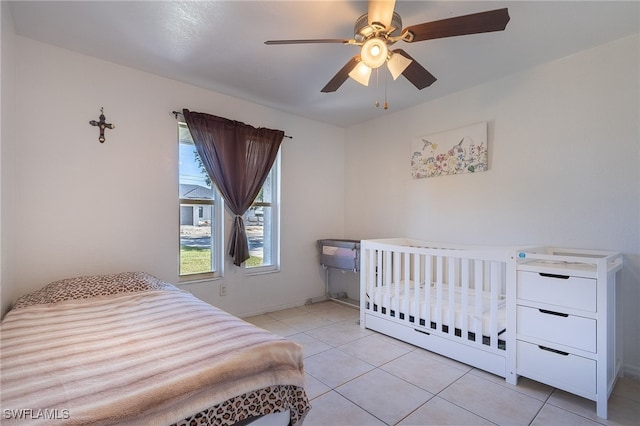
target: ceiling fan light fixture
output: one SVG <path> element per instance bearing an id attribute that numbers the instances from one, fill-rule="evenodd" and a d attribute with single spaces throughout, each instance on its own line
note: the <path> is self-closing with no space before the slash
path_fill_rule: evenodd
<path id="1" fill-rule="evenodd" d="M 388 68 L 394 80 L 396 80 L 406 69 L 413 61 L 400 54 L 396 53 L 392 53 L 387 62 Z"/>
<path id="2" fill-rule="evenodd" d="M 334 92 L 350 77 L 362 84 L 367 86 L 372 69 L 377 69 L 386 62 L 395 81 L 401 74 L 420 91 L 434 83 L 437 79 L 401 48 L 391 52 L 389 47 L 400 41 L 411 43 L 444 38 L 500 31 L 504 31 L 510 19 L 508 8 L 504 8 L 451 17 L 409 26 L 403 28 L 400 16 L 394 11 L 396 0 L 369 0 L 368 12 L 360 16 L 354 25 L 354 39 L 313 39 L 291 40 L 267 40 L 264 44 L 338 43 L 348 45 L 356 45 L 361 47 L 360 55 L 353 56 L 323 88 L 321 92 Z"/>
<path id="3" fill-rule="evenodd" d="M 372 71 L 372 69 L 366 65 L 362 60 L 349 72 L 348 76 L 364 86 L 368 86 L 369 81 Z"/>
<path id="4" fill-rule="evenodd" d="M 362 45 L 361 54 L 362 62 L 372 69 L 378 68 L 384 64 L 387 59 L 388 53 L 388 49 L 386 41 L 380 38 L 371 38 Z"/>

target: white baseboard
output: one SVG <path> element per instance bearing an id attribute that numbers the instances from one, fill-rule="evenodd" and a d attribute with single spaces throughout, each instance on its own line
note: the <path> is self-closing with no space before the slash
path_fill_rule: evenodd
<path id="1" fill-rule="evenodd" d="M 640 380 L 640 367 L 636 366 L 625 365 L 623 368 L 623 372 L 624 376 L 636 379 L 636 380 Z"/>
<path id="2" fill-rule="evenodd" d="M 264 308 L 257 311 L 246 312 L 244 313 L 236 314 L 237 317 L 244 318 L 255 316 L 286 309 L 304 306 L 310 303 L 315 303 L 327 300 L 326 295 L 322 295 L 304 300 L 294 302 L 286 304 L 276 305 L 269 307 Z"/>

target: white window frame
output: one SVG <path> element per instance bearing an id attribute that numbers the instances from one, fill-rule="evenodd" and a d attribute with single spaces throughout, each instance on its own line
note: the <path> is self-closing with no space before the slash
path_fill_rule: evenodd
<path id="1" fill-rule="evenodd" d="M 271 261 L 269 265 L 250 267 L 245 264 L 245 270 L 247 275 L 252 275 L 277 272 L 280 272 L 280 202 L 281 180 L 281 150 L 279 150 L 270 172 L 272 181 L 272 198 L 271 202 L 257 202 L 252 204 L 252 207 L 269 206 L 271 209 L 272 221 L 270 238 L 265 235 L 264 240 L 265 242 L 270 239 Z M 267 247 L 263 244 L 263 251 L 267 251 Z"/>
<path id="2" fill-rule="evenodd" d="M 178 206 L 179 210 L 178 219 L 180 222 L 180 210 L 183 205 L 188 205 L 201 206 L 210 205 L 212 210 L 211 214 L 213 218 L 211 225 L 211 271 L 202 273 L 182 274 L 180 271 L 180 253 L 181 247 L 180 224 L 178 235 L 178 281 L 181 283 L 203 281 L 220 278 L 224 277 L 224 226 L 225 214 L 224 201 L 214 183 L 212 183 L 213 198 L 210 202 L 206 201 L 185 199 L 178 198 Z M 179 136 L 179 131 L 180 127 L 188 128 L 185 122 L 178 122 L 178 141 L 179 145 L 182 143 Z M 180 171 L 178 171 L 178 178 L 180 177 Z M 179 178 L 178 185 L 180 185 Z"/>

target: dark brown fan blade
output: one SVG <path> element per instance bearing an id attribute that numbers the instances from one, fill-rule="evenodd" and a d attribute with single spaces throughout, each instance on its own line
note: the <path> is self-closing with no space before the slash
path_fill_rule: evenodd
<path id="1" fill-rule="evenodd" d="M 329 81 L 321 91 L 325 93 L 334 92 L 345 82 L 349 75 L 348 75 L 355 67 L 360 59 L 358 54 L 349 60 L 349 61 L 343 68 L 339 70 L 337 74 Z"/>
<path id="2" fill-rule="evenodd" d="M 264 44 L 269 45 L 299 44 L 322 43 L 332 43 L 351 44 L 355 42 L 355 40 L 349 39 L 301 39 L 297 40 L 269 40 L 264 42 Z"/>
<path id="3" fill-rule="evenodd" d="M 428 71 L 418 63 L 418 62 L 402 49 L 397 49 L 392 52 L 401 55 L 413 61 L 401 74 L 410 81 L 414 86 L 420 90 L 433 84 L 437 79 Z"/>
<path id="4" fill-rule="evenodd" d="M 483 12 L 451 18 L 409 26 L 403 30 L 403 34 L 408 32 L 413 34 L 412 42 L 448 37 L 504 30 L 510 19 L 507 8 Z"/>

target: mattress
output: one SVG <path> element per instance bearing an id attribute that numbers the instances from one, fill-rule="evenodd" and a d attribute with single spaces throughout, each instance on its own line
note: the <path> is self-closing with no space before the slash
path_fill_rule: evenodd
<path id="1" fill-rule="evenodd" d="M 53 283 L 39 291 L 19 299 L 0 325 L 2 350 L 0 380 L 4 424 L 43 424 L 42 420 L 57 424 L 167 424 L 178 423 L 199 413 L 217 418 L 215 424 L 230 424 L 250 416 L 290 410 L 292 424 L 299 424 L 310 407 L 304 389 L 303 353 L 299 345 L 247 323 L 145 273 L 124 273 L 107 276 L 82 277 Z"/>
<path id="2" fill-rule="evenodd" d="M 484 291 L 480 292 L 481 303 L 477 305 L 476 291 L 469 288 L 465 304 L 461 290 L 458 286 L 453 292 L 453 304 L 450 303 L 449 289 L 447 285 L 442 285 L 441 292 L 440 305 L 438 305 L 438 290 L 435 283 L 431 283 L 429 287 L 429 299 L 426 295 L 425 283 L 420 283 L 418 299 L 416 296 L 415 282 L 410 281 L 408 286 L 409 290 L 407 295 L 405 282 L 401 281 L 399 287 L 394 283 L 367 289 L 368 301 L 374 305 L 373 309 L 386 314 L 388 310 L 392 315 L 402 318 L 408 316 L 421 325 L 437 326 L 438 322 L 446 331 L 451 325 L 457 330 L 462 330 L 465 324 L 469 333 L 479 333 L 485 336 L 490 336 L 492 328 L 491 307 L 491 293 Z M 496 315 L 497 334 L 503 333 L 506 328 L 506 305 L 504 296 L 498 295 L 495 301 L 497 315 Z M 440 321 L 438 321 L 438 308 L 440 312 Z M 419 299 L 419 307 L 416 311 L 416 306 Z"/>

